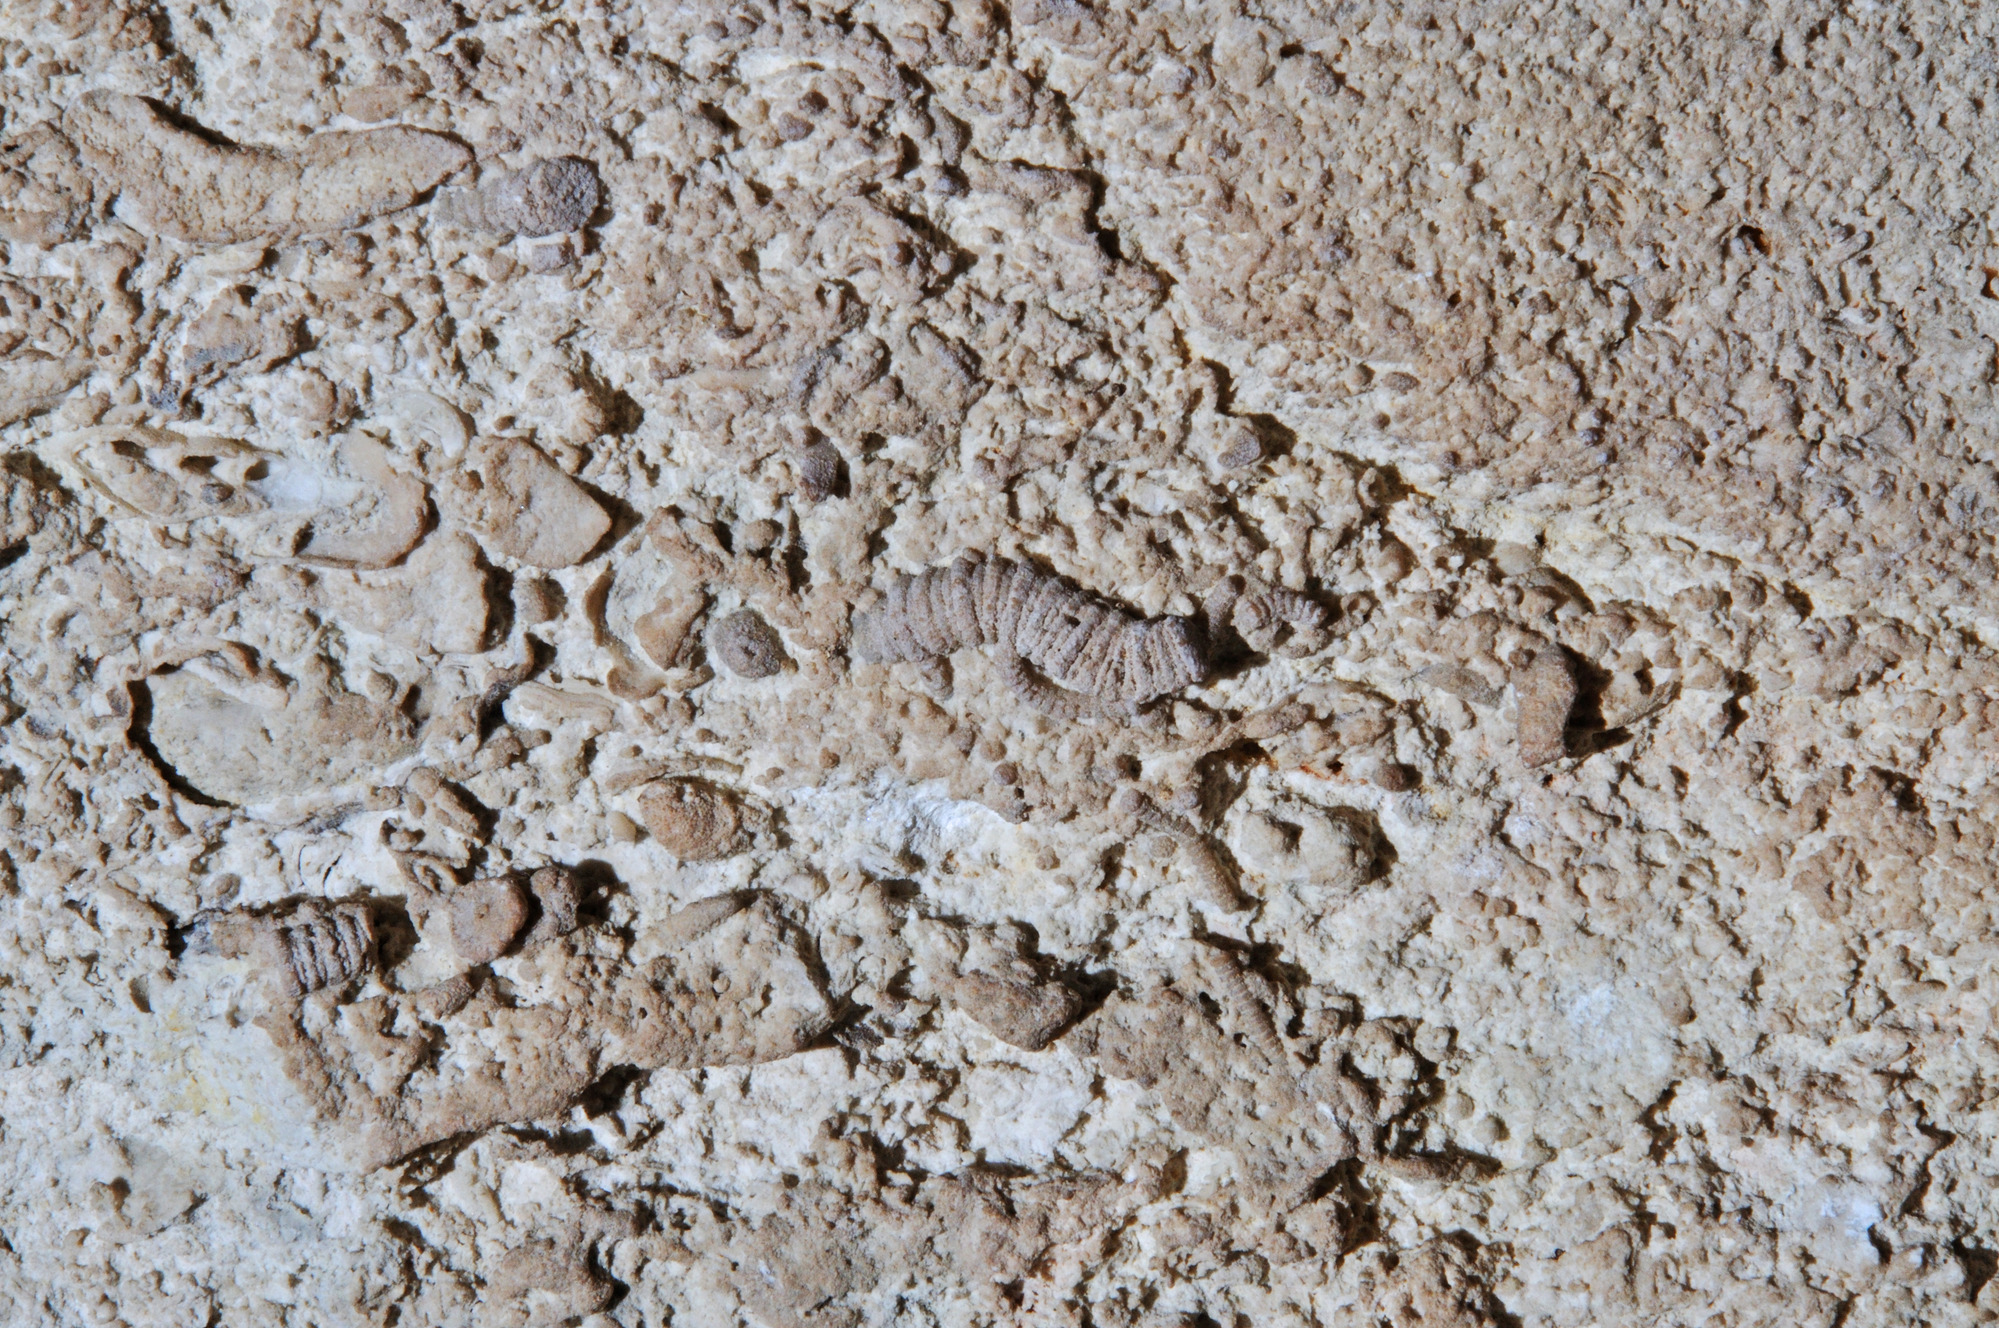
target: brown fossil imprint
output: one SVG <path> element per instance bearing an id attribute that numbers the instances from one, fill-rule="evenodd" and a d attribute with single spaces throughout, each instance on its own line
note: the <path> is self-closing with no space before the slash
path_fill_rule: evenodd
<path id="1" fill-rule="evenodd" d="M 1064 718 L 1102 709 L 1133 710 L 1158 697 L 1200 681 L 1207 673 L 1206 653 L 1189 619 L 1171 616 L 1141 618 L 1082 589 L 1066 579 L 1011 560 L 967 552 L 948 565 L 897 578 L 878 606 L 855 613 L 852 644 L 859 659 L 883 663 L 928 660 L 981 644 L 994 647 L 1006 658 L 1008 682 L 1031 704 Z M 1023 662 L 1044 676 L 1036 679 Z"/>
<path id="2" fill-rule="evenodd" d="M 319 990 L 344 984 L 373 968 L 377 962 L 374 920 L 368 903 L 364 900 L 335 902 L 313 901 L 284 916 L 237 915 L 218 919 L 213 926 L 213 943 L 220 953 L 253 957 L 280 997 L 293 1000 Z"/>

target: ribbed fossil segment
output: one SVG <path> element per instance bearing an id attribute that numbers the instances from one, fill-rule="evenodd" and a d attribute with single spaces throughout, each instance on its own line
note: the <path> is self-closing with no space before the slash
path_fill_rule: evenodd
<path id="1" fill-rule="evenodd" d="M 967 552 L 950 564 L 893 580 L 878 607 L 854 615 L 854 654 L 873 663 L 921 660 L 980 645 L 1026 661 L 1059 686 L 1110 705 L 1137 706 L 1202 680 L 1206 667 L 1197 636 L 1186 619 L 1171 617 L 1144 619 L 1093 596 L 1067 580 L 1022 563 Z"/>
<path id="2" fill-rule="evenodd" d="M 366 900 L 329 903 L 310 901 L 286 913 L 224 917 L 211 923 L 208 930 L 217 949 L 251 959 L 277 998 L 290 1001 L 325 989 L 343 986 L 371 971 L 376 964 L 376 936 L 372 907 Z"/>

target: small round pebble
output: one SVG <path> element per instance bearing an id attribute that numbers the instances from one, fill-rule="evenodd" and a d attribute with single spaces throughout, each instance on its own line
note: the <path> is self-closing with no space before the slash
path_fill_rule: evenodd
<path id="1" fill-rule="evenodd" d="M 783 669 L 786 658 L 778 633 L 753 610 L 741 610 L 724 619 L 715 630 L 713 644 L 716 655 L 731 673 L 747 679 L 759 679 L 775 675 Z"/>
<path id="2" fill-rule="evenodd" d="M 453 894 L 450 903 L 450 927 L 453 946 L 462 961 L 470 965 L 486 964 L 502 955 L 528 920 L 530 909 L 527 892 L 517 883 L 505 877 L 472 882 Z"/>

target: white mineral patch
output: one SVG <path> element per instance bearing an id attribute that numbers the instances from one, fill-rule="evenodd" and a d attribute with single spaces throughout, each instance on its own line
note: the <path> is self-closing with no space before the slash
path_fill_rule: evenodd
<path id="1" fill-rule="evenodd" d="M 1027 1065 L 981 1065 L 965 1076 L 966 1120 L 972 1147 L 990 1162 L 1035 1167 L 1048 1165 L 1065 1135 L 1074 1127 L 1091 1101 L 1086 1069 L 1073 1060 L 1052 1055 Z"/>

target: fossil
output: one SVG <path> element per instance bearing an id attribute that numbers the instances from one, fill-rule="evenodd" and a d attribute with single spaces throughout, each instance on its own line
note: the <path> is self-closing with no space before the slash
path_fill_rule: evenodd
<path id="1" fill-rule="evenodd" d="M 611 519 L 595 498 L 532 445 L 520 439 L 474 438 L 455 469 L 439 484 L 438 503 L 446 515 L 466 526 L 490 548 L 535 568 L 553 569 L 571 566 L 587 557 L 611 526 Z"/>
<path id="2" fill-rule="evenodd" d="M 535 870 L 528 879 L 528 888 L 539 910 L 538 915 L 519 939 L 520 947 L 526 949 L 574 931 L 580 925 L 579 910 L 583 902 L 584 888 L 582 878 L 568 867 L 552 865 Z"/>
<path id="3" fill-rule="evenodd" d="M 1251 984 L 1264 985 L 1261 978 L 1245 971 L 1244 963 L 1235 953 L 1212 946 L 1203 946 L 1198 948 L 1198 967 L 1220 990 L 1229 1011 L 1242 1025 L 1248 1038 L 1275 1063 L 1285 1063 L 1287 1056 L 1270 1009 L 1251 989 Z"/>
<path id="4" fill-rule="evenodd" d="M 186 662 L 178 671 L 155 673 L 144 682 L 151 713 L 144 731 L 155 753 L 181 779 L 211 799 L 242 804 L 326 791 L 351 781 L 368 780 L 414 751 L 416 730 L 404 714 L 312 674 L 293 681 L 243 663 L 243 648 L 234 646 Z"/>
<path id="5" fill-rule="evenodd" d="M 63 130 L 107 194 L 117 194 L 120 214 L 141 229 L 190 243 L 229 244 L 256 240 L 275 241 L 346 228 L 409 205 L 426 190 L 471 162 L 470 150 L 443 135 L 403 127 L 317 134 L 292 151 L 222 144 L 180 126 L 143 98 L 102 91 L 84 94 L 64 113 Z"/>
<path id="6" fill-rule="evenodd" d="M 931 919 L 915 919 L 902 930 L 940 995 L 1001 1040 L 1031 1052 L 1046 1049 L 1074 1020 L 1084 1007 L 1083 997 L 1044 961 L 1032 957 L 1025 930 L 1013 924 L 992 928 L 962 929 Z"/>
<path id="7" fill-rule="evenodd" d="M 594 165 L 578 158 L 562 157 L 536 161 L 518 171 L 501 175 L 471 188 L 446 191 L 439 196 L 439 214 L 446 220 L 463 227 L 498 234 L 537 237 L 577 230 L 587 222 L 599 205 L 601 193 Z"/>
<path id="8" fill-rule="evenodd" d="M 1001 664 L 1002 677 L 1012 691 L 1025 703 L 1056 719 L 1072 720 L 1109 714 L 1109 708 L 1094 697 L 1062 688 L 1040 676 L 1018 655 L 1008 655 Z M 940 657 L 920 662 L 926 671 L 925 680 L 932 692 L 946 697 L 950 693 L 948 666 L 941 672 L 932 667 L 944 663 Z"/>
<path id="9" fill-rule="evenodd" d="M 1163 810 L 1147 796 L 1136 789 L 1120 789 L 1112 809 L 1135 822 L 1140 828 L 1164 835 L 1173 842 L 1191 877 L 1215 906 L 1228 911 L 1240 910 L 1249 903 L 1240 889 L 1234 865 L 1224 849 L 1190 823 Z"/>
<path id="10" fill-rule="evenodd" d="M 235 439 L 186 437 L 164 430 L 139 427 L 98 427 L 59 437 L 55 450 L 57 465 L 112 502 L 119 516 L 137 516 L 163 522 L 179 522 L 212 516 L 233 516 L 264 510 L 266 504 L 252 487 L 267 461 L 257 450 Z"/>
<path id="11" fill-rule="evenodd" d="M 978 645 L 994 646 L 1003 656 L 1034 666 L 1056 688 L 1081 695 L 1077 702 L 1025 680 L 1020 666 L 1009 663 L 1009 677 L 1031 702 L 1069 718 L 1085 713 L 1088 701 L 1131 709 L 1201 680 L 1207 671 L 1204 652 L 1191 620 L 1172 616 L 1144 619 L 1088 593 L 1064 578 L 1007 559 L 966 552 L 950 564 L 895 579 L 878 606 L 854 614 L 854 652 L 864 660 L 883 663 L 924 660 Z"/>
<path id="12" fill-rule="evenodd" d="M 484 646 L 491 620 L 487 573 L 479 564 L 479 545 L 463 532 L 433 532 L 397 567 L 371 572 L 327 568 L 318 575 L 319 598 L 330 618 L 375 634 L 405 649 L 476 654 Z M 522 582 L 516 582 L 517 603 Z"/>
<path id="13" fill-rule="evenodd" d="M 501 956 L 526 924 L 531 910 L 529 892 L 516 881 L 504 878 L 476 881 L 452 893 L 450 901 L 450 932 L 455 952 L 465 964 L 477 966 Z"/>
<path id="14" fill-rule="evenodd" d="M 573 869 L 556 864 L 533 871 L 491 876 L 460 885 L 456 869 L 448 861 L 419 853 L 401 853 L 397 858 L 410 886 L 408 901 L 411 914 L 425 928 L 428 917 L 441 919 L 441 931 L 459 973 L 489 963 L 503 955 L 523 953 L 577 930 L 582 921 L 578 914 L 584 897 L 584 881 Z"/>
<path id="15" fill-rule="evenodd" d="M 410 390 L 394 394 L 385 400 L 377 413 L 407 451 L 422 447 L 434 448 L 446 458 L 457 458 L 463 453 L 472 435 L 456 406 L 428 392 Z"/>
<path id="16" fill-rule="evenodd" d="M 1233 631 L 1252 651 L 1276 652 L 1295 657 L 1311 654 L 1324 646 L 1329 625 L 1326 609 L 1310 596 L 1284 588 L 1254 582 L 1242 576 L 1226 576 L 1209 593 L 1203 608 L 1211 638 L 1219 639 L 1225 632 Z"/>
<path id="17" fill-rule="evenodd" d="M 662 930 L 673 946 L 650 962 L 631 962 L 616 936 L 561 940 L 520 956 L 522 982 L 510 991 L 488 980 L 461 976 L 407 995 L 392 993 L 362 1004 L 363 1016 L 324 1026 L 283 1016 L 263 1022 L 284 1071 L 354 1163 L 376 1167 L 438 1140 L 508 1122 L 556 1116 L 613 1066 L 690 1068 L 772 1061 L 804 1049 L 831 1023 L 832 1008 L 799 933 L 764 899 L 740 896 L 693 905 L 690 918 L 668 917 Z M 412 1038 L 381 1038 L 366 1019 L 437 1018 L 444 1025 Z"/>
<path id="18" fill-rule="evenodd" d="M 444 780 L 430 767 L 419 767 L 410 773 L 405 783 L 405 807 L 419 819 L 428 818 L 448 829 L 469 837 L 480 835 L 482 810 L 461 788 Z"/>
<path id="19" fill-rule="evenodd" d="M 844 465 L 841 455 L 831 442 L 820 439 L 801 449 L 798 458 L 800 489 L 809 500 L 818 502 L 836 494 L 840 487 Z"/>
<path id="20" fill-rule="evenodd" d="M 384 568 L 402 559 L 422 538 L 429 514 L 425 484 L 391 466 L 386 446 L 361 434 L 346 436 L 323 463 L 264 451 L 232 438 L 191 436 L 140 426 L 100 426 L 65 434 L 55 441 L 56 465 L 110 501 L 118 518 L 177 523 L 215 517 L 257 517 L 254 555 L 345 568 Z"/>
<path id="21" fill-rule="evenodd" d="M 181 358 L 181 375 L 190 382 L 203 383 L 236 368 L 249 373 L 262 373 L 298 351 L 301 318 L 297 309 L 279 297 L 263 296 L 251 301 L 245 288 L 227 288 L 217 296 L 186 331 Z"/>
<path id="22" fill-rule="evenodd" d="M 371 907 L 365 900 L 328 903 L 313 900 L 282 916 L 232 916 L 216 920 L 209 929 L 216 949 L 225 954 L 253 959 L 279 996 L 289 1000 L 347 982 L 372 968 L 376 959 L 374 922 Z"/>
<path id="23" fill-rule="evenodd" d="M 1517 700 L 1517 744 L 1522 763 L 1531 768 L 1544 765 L 1567 754 L 1565 730 L 1579 692 L 1574 665 L 1558 646 L 1541 650 L 1524 668 L 1516 668 L 1511 679 Z"/>

